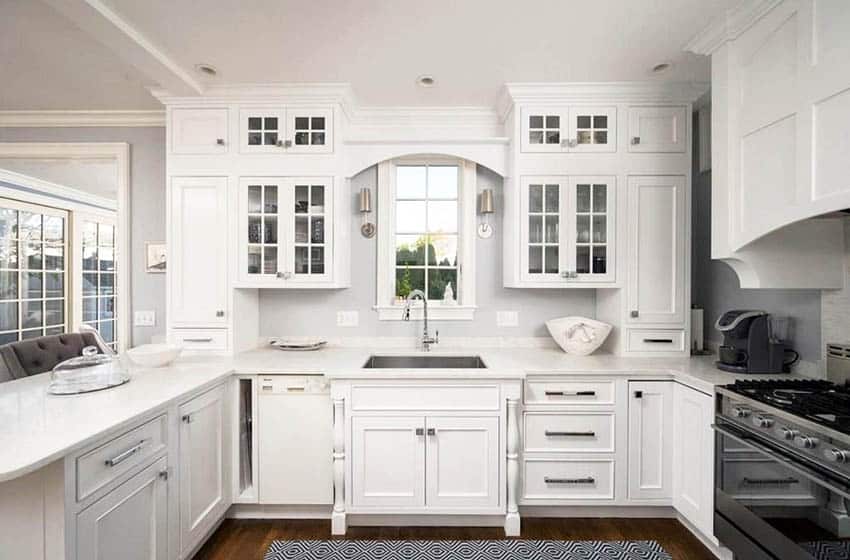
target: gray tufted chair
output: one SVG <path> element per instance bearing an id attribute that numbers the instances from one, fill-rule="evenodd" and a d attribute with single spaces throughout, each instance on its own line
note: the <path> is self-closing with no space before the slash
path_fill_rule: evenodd
<path id="1" fill-rule="evenodd" d="M 68 359 L 82 355 L 82 349 L 87 346 L 99 347 L 95 338 L 91 333 L 65 333 L 67 334 L 52 335 L 10 343 L 0 346 L 0 383 L 50 371 L 59 363 Z"/>

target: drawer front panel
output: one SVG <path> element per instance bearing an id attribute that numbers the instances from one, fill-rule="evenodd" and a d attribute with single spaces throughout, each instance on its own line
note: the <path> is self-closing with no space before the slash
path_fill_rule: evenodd
<path id="1" fill-rule="evenodd" d="M 736 459 L 724 461 L 723 472 L 723 491 L 737 499 L 756 501 L 768 505 L 772 503 L 779 504 L 803 500 L 814 500 L 812 485 L 806 478 L 783 466 L 771 460 Z"/>
<path id="2" fill-rule="evenodd" d="M 589 461 L 585 460 L 561 460 L 527 459 L 524 463 L 524 500 L 614 500 L 614 460 Z"/>
<path id="3" fill-rule="evenodd" d="M 595 405 L 613 405 L 615 392 L 614 381 L 578 380 L 561 381 L 557 380 L 542 380 L 538 379 L 526 381 L 525 402 L 529 404 L 548 404 L 555 405 L 572 404 Z"/>
<path id="4" fill-rule="evenodd" d="M 76 495 L 78 501 L 82 501 L 96 491 L 164 450 L 167 444 L 167 415 L 162 415 L 113 439 L 97 448 L 76 458 Z"/>
<path id="5" fill-rule="evenodd" d="M 182 346 L 185 350 L 195 350 L 223 351 L 227 349 L 227 331 L 223 329 L 174 329 L 172 336 L 175 344 Z"/>
<path id="6" fill-rule="evenodd" d="M 681 352 L 685 350 L 685 338 L 684 331 L 680 330 L 641 330 L 629 330 L 628 338 L 629 350 L 639 352 Z"/>
<path id="7" fill-rule="evenodd" d="M 352 410 L 361 411 L 394 410 L 445 410 L 496 411 L 500 410 L 499 385 L 391 385 L 354 385 L 351 389 Z"/>
<path id="8" fill-rule="evenodd" d="M 524 434 L 525 448 L 527 452 L 590 452 L 611 453 L 615 452 L 614 437 L 614 413 L 595 414 L 591 413 L 564 413 L 528 412 L 524 418 Z"/>

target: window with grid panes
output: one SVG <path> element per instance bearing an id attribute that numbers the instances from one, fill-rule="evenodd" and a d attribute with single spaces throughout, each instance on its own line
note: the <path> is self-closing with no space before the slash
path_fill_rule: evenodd
<path id="1" fill-rule="evenodd" d="M 116 313 L 117 283 L 116 265 L 117 261 L 114 224 L 85 220 L 82 223 L 82 322 L 96 328 L 104 339 L 113 349 L 117 349 Z"/>
<path id="2" fill-rule="evenodd" d="M 64 211 L 0 199 L 0 344 L 52 334 L 60 334 L 67 331 L 67 280 L 66 269 L 68 213 Z"/>

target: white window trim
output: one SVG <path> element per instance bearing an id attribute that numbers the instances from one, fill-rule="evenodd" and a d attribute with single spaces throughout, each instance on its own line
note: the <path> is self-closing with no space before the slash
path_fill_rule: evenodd
<path id="1" fill-rule="evenodd" d="M 401 158 L 378 163 L 377 274 L 376 310 L 380 321 L 402 321 L 404 305 L 395 301 L 395 192 L 395 168 L 399 165 L 457 165 L 459 169 L 458 201 L 459 205 L 458 240 L 458 297 L 456 305 L 445 305 L 438 301 L 429 301 L 429 319 L 440 320 L 472 320 L 476 309 L 475 288 L 475 243 L 477 183 L 476 163 L 463 159 L 435 156 L 431 157 Z M 423 315 L 422 303 L 418 302 L 411 307 L 411 320 L 421 319 Z"/>

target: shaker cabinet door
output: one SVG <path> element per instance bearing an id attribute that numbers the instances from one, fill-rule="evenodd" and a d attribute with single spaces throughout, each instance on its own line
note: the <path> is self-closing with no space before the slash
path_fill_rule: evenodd
<path id="1" fill-rule="evenodd" d="M 175 154 L 197 155 L 210 154 L 220 154 L 228 152 L 228 110 L 224 108 L 204 108 L 200 109 L 179 108 L 171 110 L 170 136 L 171 152 Z"/>
<path id="2" fill-rule="evenodd" d="M 687 120 L 688 114 L 686 108 L 681 106 L 672 106 L 668 107 L 629 107 L 629 152 L 642 153 L 685 152 L 687 147 Z"/>
<path id="3" fill-rule="evenodd" d="M 672 499 L 672 437 L 673 381 L 651 381 L 649 382 L 629 382 L 629 417 L 628 490 L 629 498 L 635 500 L 655 500 L 667 503 Z"/>

